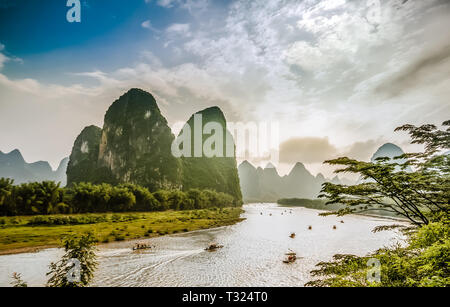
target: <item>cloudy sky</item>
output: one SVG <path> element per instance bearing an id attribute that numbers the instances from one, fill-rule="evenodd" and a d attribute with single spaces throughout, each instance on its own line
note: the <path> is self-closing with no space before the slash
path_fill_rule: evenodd
<path id="1" fill-rule="evenodd" d="M 406 134 L 393 133 L 394 128 L 403 124 L 441 123 L 450 118 L 450 0 L 371 0 L 367 1 L 337 0 L 236 0 L 232 1 L 220 0 L 82 0 L 81 23 L 67 23 L 65 0 L 32 1 L 20 0 L 2 0 L 0 4 L 0 150 L 4 152 L 19 148 L 27 161 L 47 160 L 55 167 L 62 158 L 69 155 L 75 138 L 84 126 L 95 124 L 101 126 L 104 114 L 109 105 L 131 87 L 139 87 L 154 94 L 164 114 L 172 125 L 179 121 L 186 121 L 192 113 L 212 105 L 220 106 L 230 122 L 276 122 L 280 124 L 280 173 L 286 173 L 295 161 L 303 162 L 315 173 L 332 174 L 320 163 L 325 159 L 346 155 L 366 160 L 385 142 L 393 142 L 410 151 Z M 253 159 L 255 164 L 267 164 L 261 159 Z"/>

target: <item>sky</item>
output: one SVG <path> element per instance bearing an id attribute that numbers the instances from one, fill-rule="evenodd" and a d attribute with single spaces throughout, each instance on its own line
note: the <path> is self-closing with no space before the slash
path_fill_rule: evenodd
<path id="1" fill-rule="evenodd" d="M 152 93 L 170 124 L 186 121 L 193 113 L 210 106 L 219 106 L 231 122 L 279 123 L 280 160 L 277 165 L 281 174 L 286 174 L 296 162 L 303 162 L 315 174 L 321 172 L 330 177 L 332 170 L 321 163 L 325 160 L 344 155 L 368 161 L 377 148 L 387 142 L 395 143 L 407 151 L 418 149 L 409 144 L 407 134 L 393 132 L 395 128 L 406 123 L 417 125 L 428 123 L 439 124 L 449 119 L 450 109 L 450 0 L 391 0 L 387 1 L 321 0 L 276 0 L 264 1 L 232 0 L 81 0 L 81 23 L 69 23 L 66 18 L 67 8 L 65 0 L 30 1 L 22 0 L 1 0 L 0 5 L 0 150 L 6 153 L 18 147 L 28 162 L 42 160 L 49 161 L 55 169 L 62 158 L 69 156 L 74 140 L 84 127 L 93 124 L 101 127 L 106 109 L 129 88 L 138 87 Z M 262 167 L 269 162 L 255 157 L 250 162 Z"/>

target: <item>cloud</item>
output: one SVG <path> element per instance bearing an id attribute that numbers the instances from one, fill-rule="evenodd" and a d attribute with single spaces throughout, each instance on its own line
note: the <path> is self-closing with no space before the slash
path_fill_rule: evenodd
<path id="1" fill-rule="evenodd" d="M 413 90 L 430 81 L 437 78 L 437 82 L 444 81 L 448 82 L 450 74 L 450 45 L 441 47 L 437 50 L 430 51 L 422 56 L 422 57 L 416 60 L 407 67 L 384 82 L 377 87 L 375 91 L 381 91 L 392 97 L 399 96 L 409 90 Z"/>
<path id="2" fill-rule="evenodd" d="M 176 2 L 176 0 L 158 0 L 157 3 L 159 6 L 167 8 L 170 8 L 174 6 L 174 2 Z"/>
<path id="3" fill-rule="evenodd" d="M 174 23 L 176 24 L 171 24 L 166 30 L 167 33 L 172 34 L 180 35 L 189 36 L 191 35 L 190 30 L 190 24 L 186 24 Z"/>
<path id="4" fill-rule="evenodd" d="M 1 52 L 2 51 L 6 48 L 5 47 L 2 43 L 0 43 L 0 70 L 4 67 L 4 63 L 5 63 L 11 59 L 7 57 L 7 56 L 2 53 Z"/>
<path id="5" fill-rule="evenodd" d="M 13 56 L 7 56 L 3 53 L 5 49 L 5 45 L 1 43 L 0 44 L 0 70 L 3 68 L 5 63 L 10 62 L 15 62 L 21 64 L 23 64 L 23 60 L 20 58 Z"/>
<path id="6" fill-rule="evenodd" d="M 405 123 L 419 124 L 427 122 L 442 123 L 444 114 L 450 114 L 448 79 L 450 75 L 443 47 L 449 45 L 449 36 L 441 31 L 447 27 L 450 2 L 441 0 L 407 1 L 399 0 L 383 1 L 379 22 L 368 20 L 366 1 L 314 0 L 231 1 L 228 6 L 214 7 L 214 2 L 185 0 L 160 0 L 152 2 L 167 8 L 179 8 L 189 11 L 191 15 L 183 23 L 173 24 L 158 34 L 162 45 L 136 51 L 138 56 L 117 69 L 97 71 L 73 72 L 91 86 L 47 84 L 37 79 L 26 78 L 16 79 L 0 74 L 2 110 L 6 101 L 17 101 L 17 108 L 26 106 L 32 102 L 43 105 L 42 110 L 55 115 L 45 125 L 56 127 L 60 124 L 54 117 L 62 116 L 70 127 L 70 136 L 84 124 L 94 119 L 101 124 L 104 111 L 115 98 L 131 87 L 139 87 L 154 93 L 169 121 L 185 120 L 189 115 L 206 106 L 219 105 L 231 120 L 260 121 L 280 121 L 282 141 L 301 137 L 295 148 L 302 145 L 308 137 L 316 140 L 313 145 L 323 149 L 323 157 L 317 149 L 318 157 L 298 156 L 287 149 L 285 160 L 315 161 L 319 163 L 335 154 L 348 153 L 363 159 L 372 145 L 380 136 L 389 141 L 402 143 L 404 139 L 394 139 L 393 129 Z M 30 126 L 37 126 L 31 117 L 29 123 L 23 122 L 15 135 L 17 139 L 25 139 Z M 62 138 L 60 132 L 48 130 L 48 140 Z M 66 118 L 71 114 L 80 114 L 80 124 Z M 151 20 L 146 20 L 140 25 L 151 30 Z M 59 152 L 54 144 L 46 144 L 55 155 Z M 13 113 L 1 113 L 0 122 Z M 52 103 L 62 107 L 56 111 Z M 0 58 L 1 67 L 7 60 Z"/>
<path id="7" fill-rule="evenodd" d="M 353 159 L 364 161 L 369 161 L 373 155 L 379 147 L 386 143 L 381 140 L 370 140 L 362 142 L 356 142 L 346 148 L 343 149 L 339 155 L 339 156 L 352 158 Z"/>
<path id="8" fill-rule="evenodd" d="M 0 69 L 2 69 L 4 65 L 4 63 L 5 63 L 10 59 L 4 55 L 5 54 L 0 53 Z"/>
<path id="9" fill-rule="evenodd" d="M 280 145 L 280 163 L 295 163 L 299 162 L 306 163 L 321 163 L 326 160 L 335 157 L 337 153 L 337 149 L 329 142 L 328 138 L 319 138 L 308 137 L 304 138 L 293 138 L 288 140 L 284 142 Z"/>

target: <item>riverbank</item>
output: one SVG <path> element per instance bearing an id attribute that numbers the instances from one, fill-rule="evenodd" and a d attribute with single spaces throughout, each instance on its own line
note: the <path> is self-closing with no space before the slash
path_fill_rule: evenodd
<path id="1" fill-rule="evenodd" d="M 235 224 L 243 220 L 240 216 L 244 211 L 240 208 L 226 208 L 222 209 L 210 209 L 186 211 L 173 211 L 142 213 L 123 213 L 68 215 L 57 215 L 37 217 L 23 216 L 1 218 L 0 231 L 0 255 L 23 253 L 37 251 L 41 249 L 59 246 L 63 237 L 71 235 L 76 235 L 88 232 L 92 232 L 100 243 L 116 242 L 156 237 L 165 235 L 226 226 Z"/>
<path id="2" fill-rule="evenodd" d="M 331 216 L 327 217 L 319 216 L 320 211 L 302 208 L 292 208 L 292 214 L 285 214 L 286 208 L 279 207 L 275 204 L 253 204 L 242 207 L 246 211 L 242 216 L 246 220 L 228 227 L 221 227 L 157 237 L 149 240 L 142 240 L 99 244 L 96 252 L 99 264 L 92 286 L 97 287 L 278 287 L 299 287 L 312 280 L 310 272 L 315 269 L 317 263 L 331 260 L 335 254 L 348 254 L 364 256 L 386 246 L 403 242 L 403 234 L 393 231 L 375 233 L 371 231 L 377 226 L 386 226 L 394 224 L 390 220 L 353 215 L 342 217 Z M 31 286 L 46 286 L 49 264 L 59 260 L 63 254 L 62 250 L 51 248 L 34 253 L 0 256 L 0 286 L 9 286 L 13 272 L 21 273 L 23 279 Z M 291 250 L 298 254 L 298 262 L 288 265 L 284 264 L 285 254 Z M 136 241 L 152 245 L 153 249 L 134 252 L 130 249 Z M 217 243 L 225 247 L 214 252 L 209 252 L 204 249 L 212 243 Z M 295 239 L 289 238 L 292 232 L 296 233 Z"/>

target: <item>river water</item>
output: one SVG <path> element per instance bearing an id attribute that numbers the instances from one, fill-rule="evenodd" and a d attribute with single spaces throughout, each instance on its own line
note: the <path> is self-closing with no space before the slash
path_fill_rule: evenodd
<path id="1" fill-rule="evenodd" d="M 93 286 L 235 286 L 302 286 L 311 279 L 310 273 L 318 262 L 330 260 L 334 254 L 353 254 L 363 256 L 384 246 L 390 246 L 403 240 L 400 234 L 393 231 L 374 234 L 372 230 L 375 226 L 395 224 L 390 220 L 368 216 L 318 217 L 319 211 L 303 208 L 289 208 L 279 207 L 275 204 L 254 204 L 245 206 L 244 221 L 236 225 L 139 241 L 149 243 L 156 247 L 152 250 L 133 252 L 131 248 L 135 242 L 125 242 L 100 245 L 97 252 L 99 264 Z M 44 286 L 47 278 L 45 274 L 51 261 L 55 261 L 64 253 L 57 249 L 48 249 L 35 253 L 0 256 L 0 286 L 8 286 L 13 272 L 20 272 L 24 280 L 33 286 Z M 300 258 L 296 263 L 287 265 L 283 263 L 286 254 L 290 250 L 295 251 Z M 215 252 L 208 252 L 203 249 L 211 243 L 217 243 L 225 246 Z M 298 235 L 294 239 L 288 237 L 293 231 Z M 332 226 L 338 226 L 335 231 Z"/>

